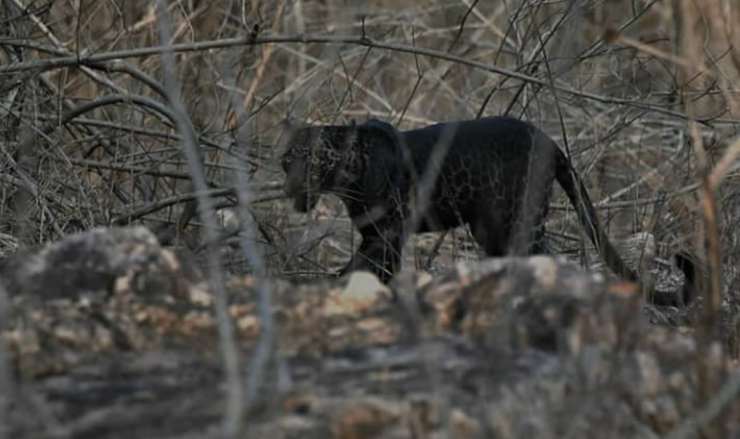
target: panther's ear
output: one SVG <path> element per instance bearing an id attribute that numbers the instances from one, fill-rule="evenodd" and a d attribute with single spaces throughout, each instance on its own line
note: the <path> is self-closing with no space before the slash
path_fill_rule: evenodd
<path id="1" fill-rule="evenodd" d="M 368 161 L 366 165 L 362 179 L 363 187 L 368 194 L 376 194 L 380 196 L 387 196 L 391 190 L 396 189 L 404 190 L 403 165 L 401 145 L 402 138 L 400 134 L 391 124 L 375 119 L 371 119 L 358 128 L 359 141 L 365 145 L 368 157 Z"/>

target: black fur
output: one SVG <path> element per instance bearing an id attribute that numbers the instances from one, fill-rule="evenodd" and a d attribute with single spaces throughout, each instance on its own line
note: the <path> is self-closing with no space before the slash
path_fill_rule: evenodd
<path id="1" fill-rule="evenodd" d="M 409 233 L 444 230 L 468 223 L 477 242 L 489 256 L 545 253 L 545 223 L 553 181 L 557 180 L 575 207 L 581 222 L 607 264 L 616 274 L 631 280 L 637 280 L 636 274 L 624 264 L 601 227 L 586 188 L 565 155 L 551 138 L 529 123 L 509 117 L 495 117 L 476 120 L 437 124 L 420 129 L 400 132 L 387 123 L 372 120 L 361 126 L 321 126 L 301 129 L 293 137 L 282 161 L 287 175 L 286 191 L 299 210 L 306 211 L 314 206 L 319 192 L 336 193 L 347 206 L 350 217 L 362 236 L 362 242 L 356 254 L 341 273 L 357 269 L 367 269 L 374 272 L 385 282 L 400 268 L 402 242 Z M 425 205 L 420 187 L 427 171 L 438 175 Z M 409 229 L 412 210 L 419 204 L 425 206 L 413 228 Z M 434 161 L 435 151 L 447 151 Z M 310 159 L 323 154 L 331 159 Z"/>
<path id="2" fill-rule="evenodd" d="M 679 269 L 684 275 L 684 283 L 680 295 L 680 303 L 677 305 L 688 305 L 695 299 L 698 293 L 698 282 L 696 268 L 691 255 L 685 252 L 680 252 L 675 255 L 676 264 Z"/>

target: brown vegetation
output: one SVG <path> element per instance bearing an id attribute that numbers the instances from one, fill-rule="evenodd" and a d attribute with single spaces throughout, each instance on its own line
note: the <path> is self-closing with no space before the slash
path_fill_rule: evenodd
<path id="1" fill-rule="evenodd" d="M 697 262 L 702 300 L 677 320 L 696 331 L 698 346 L 681 368 L 695 402 L 639 432 L 647 438 L 673 431 L 674 437 L 688 437 L 686 419 L 701 425 L 703 437 L 720 438 L 739 428 L 727 418 L 710 426 L 690 417 L 711 406 L 726 376 L 713 374 L 740 351 L 740 236 L 737 225 L 740 212 L 738 167 L 740 114 L 740 8 L 734 0 L 515 1 L 511 0 L 341 1 L 337 0 L 163 1 L 0 0 L 0 259 L 20 250 L 26 253 L 71 233 L 101 226 L 142 225 L 154 232 L 159 241 L 204 271 L 216 316 L 217 350 L 228 384 L 223 407 L 226 433 L 242 429 L 242 420 L 268 415 L 270 408 L 242 416 L 254 401 L 261 370 L 274 370 L 272 331 L 282 331 L 285 320 L 271 318 L 271 279 L 289 279 L 297 283 L 326 277 L 347 261 L 358 240 L 337 199 L 326 195 L 309 216 L 296 214 L 284 198 L 277 159 L 285 142 L 286 122 L 349 123 L 375 116 L 404 129 L 441 121 L 505 114 L 530 120 L 558 141 L 586 181 L 611 238 L 631 241 L 633 260 L 661 283 L 671 276 L 672 256 L 682 250 Z M 418 236 L 407 245 L 404 270 L 395 288 L 412 292 L 414 284 L 403 283 L 423 270 L 437 277 L 451 273 L 456 263 L 479 261 L 479 253 L 465 228 L 443 236 Z M 250 273 L 251 308 L 262 332 L 249 350 L 254 372 L 243 378 L 238 365 L 243 353 L 234 343 L 232 287 L 225 273 Z M 555 196 L 547 224 L 553 250 L 590 267 L 597 260 L 562 193 Z M 486 436 L 486 419 L 506 438 L 506 423 L 523 412 L 517 404 L 501 409 L 492 422 L 488 413 L 463 413 L 439 403 L 440 417 L 475 434 Z M 374 437 L 354 430 L 357 418 L 403 419 L 402 409 L 378 408 L 374 399 L 331 425 L 327 433 L 339 437 Z M 8 306 L 3 289 L 24 289 L 9 278 L 0 281 L 0 326 L 5 326 L 18 296 L 14 290 Z M 520 400 L 540 390 L 557 400 L 555 389 L 515 390 L 499 401 Z M 417 412 L 407 428 L 418 437 L 432 437 Z M 445 328 L 476 340 L 485 357 L 497 349 L 459 328 Z M 5 351 L 0 345 L 0 393 L 11 378 L 4 377 Z M 14 409 L 0 395 L 0 439 L 4 414 Z M 0 271 L 13 272 L 20 258 L 0 263 Z M 662 323 L 677 322 L 648 306 Z M 358 341 L 358 349 L 380 341 Z M 647 240 L 628 240 L 629 236 L 650 236 Z"/>

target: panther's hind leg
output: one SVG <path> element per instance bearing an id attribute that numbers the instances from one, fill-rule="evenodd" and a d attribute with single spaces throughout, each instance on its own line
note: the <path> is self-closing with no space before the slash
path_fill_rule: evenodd
<path id="1" fill-rule="evenodd" d="M 478 215 L 470 223 L 471 232 L 476 241 L 488 256 L 499 257 L 506 255 L 508 248 L 510 227 L 507 226 L 507 222 L 501 212 L 489 211 L 485 212 L 478 212 Z"/>
<path id="2" fill-rule="evenodd" d="M 545 239 L 544 215 L 537 213 L 534 217 L 528 218 L 524 218 L 520 217 L 510 228 L 511 229 L 507 251 L 507 254 L 518 256 L 549 254 Z"/>
<path id="3" fill-rule="evenodd" d="M 536 226 L 533 232 L 529 248 L 527 254 L 532 255 L 548 255 L 553 253 L 548 245 L 545 238 L 546 232 L 544 225 L 545 224 L 541 224 Z"/>
<path id="4" fill-rule="evenodd" d="M 471 231 L 476 241 L 483 249 L 488 256 L 500 257 L 507 255 L 521 256 L 537 254 L 549 254 L 545 240 L 544 211 L 535 212 L 533 217 L 524 218 L 520 216 L 515 218 L 500 209 L 491 209 L 487 211 L 479 212 L 475 220 L 470 223 Z"/>

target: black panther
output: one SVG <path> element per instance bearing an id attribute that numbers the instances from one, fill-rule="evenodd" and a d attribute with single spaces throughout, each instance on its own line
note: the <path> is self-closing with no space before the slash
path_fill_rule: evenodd
<path id="1" fill-rule="evenodd" d="M 619 276 L 634 281 L 638 278 L 624 263 L 600 226 L 593 204 L 581 179 L 557 144 L 543 132 L 528 122 L 508 117 L 494 117 L 474 120 L 435 124 L 421 129 L 398 131 L 389 124 L 376 120 L 354 126 L 339 125 L 311 126 L 296 130 L 290 138 L 287 151 L 282 155 L 282 166 L 286 174 L 286 192 L 299 212 L 307 212 L 314 207 L 321 193 L 335 193 L 345 203 L 350 217 L 362 236 L 362 241 L 356 253 L 340 274 L 359 269 L 371 270 L 385 283 L 400 269 L 402 245 L 408 234 L 444 230 L 467 224 L 479 245 L 489 256 L 545 254 L 545 224 L 554 179 L 558 181 L 572 203 L 587 234 L 609 267 Z"/>

